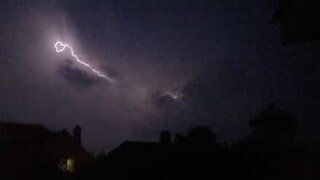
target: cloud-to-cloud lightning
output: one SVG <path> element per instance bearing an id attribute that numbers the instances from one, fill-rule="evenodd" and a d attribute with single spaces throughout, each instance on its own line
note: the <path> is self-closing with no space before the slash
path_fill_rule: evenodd
<path id="1" fill-rule="evenodd" d="M 84 66 L 88 68 L 99 77 L 107 80 L 111 82 L 114 82 L 115 80 L 111 78 L 107 75 L 106 75 L 99 71 L 94 68 L 94 67 L 87 63 L 81 60 L 78 55 L 75 54 L 73 48 L 69 44 L 61 42 L 62 41 L 57 41 L 54 45 L 56 52 L 59 53 L 64 51 L 68 48 L 70 50 L 72 58 L 73 56 L 77 62 Z"/>

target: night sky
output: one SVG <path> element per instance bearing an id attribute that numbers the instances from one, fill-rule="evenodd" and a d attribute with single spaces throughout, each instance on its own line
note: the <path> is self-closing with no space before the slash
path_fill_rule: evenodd
<path id="1" fill-rule="evenodd" d="M 292 112 L 301 119 L 301 129 L 305 137 L 315 136 L 319 126 L 320 88 L 319 54 L 319 42 L 310 42 L 284 46 L 279 27 L 270 21 L 277 6 L 276 1 L 264 0 L 227 0 L 54 0 L 1 0 L 0 5 L 0 114 L 2 119 L 11 122 L 38 123 L 56 131 L 64 128 L 71 130 L 74 125 L 79 124 L 83 130 L 83 144 L 88 150 L 97 152 L 108 151 L 126 139 L 137 140 L 157 140 L 159 131 L 166 129 L 176 132 L 183 133 L 189 128 L 199 125 L 209 125 L 221 140 L 235 140 L 244 137 L 250 133 L 247 122 L 260 108 L 271 102 Z M 69 43 L 81 58 L 117 81 L 111 83 L 95 76 L 92 72 L 76 63 L 68 53 L 55 53 L 54 43 L 59 40 Z"/>

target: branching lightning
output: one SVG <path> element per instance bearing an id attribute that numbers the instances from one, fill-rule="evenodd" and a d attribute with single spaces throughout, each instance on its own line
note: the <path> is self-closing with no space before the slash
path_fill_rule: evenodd
<path id="1" fill-rule="evenodd" d="M 62 41 L 57 41 L 54 46 L 57 53 L 60 53 L 64 51 L 68 48 L 70 50 L 72 58 L 73 56 L 77 62 L 82 65 L 88 68 L 95 74 L 99 77 L 107 80 L 111 82 L 114 82 L 114 79 L 113 79 L 99 71 L 94 68 L 94 67 L 80 59 L 78 55 L 75 54 L 73 49 L 69 44 L 61 42 Z"/>

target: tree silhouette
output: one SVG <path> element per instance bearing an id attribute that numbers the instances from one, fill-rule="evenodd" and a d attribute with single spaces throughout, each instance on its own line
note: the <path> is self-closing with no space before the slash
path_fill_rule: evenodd
<path id="1" fill-rule="evenodd" d="M 319 7 L 320 9 L 320 2 L 317 0 L 279 0 L 279 6 L 273 17 L 274 22 L 279 24 L 282 30 L 282 33 L 286 43 L 296 43 L 310 41 L 315 40 L 319 40 L 320 36 L 320 28 L 318 18 L 320 15 Z"/>

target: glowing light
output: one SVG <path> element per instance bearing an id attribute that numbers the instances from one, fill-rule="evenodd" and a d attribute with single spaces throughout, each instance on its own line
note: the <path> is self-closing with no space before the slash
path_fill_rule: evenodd
<path id="1" fill-rule="evenodd" d="M 114 79 L 113 79 L 99 71 L 94 68 L 94 67 L 80 59 L 78 55 L 74 53 L 74 51 L 72 47 L 69 44 L 61 42 L 62 41 L 57 41 L 54 45 L 55 49 L 57 53 L 60 53 L 66 50 L 67 49 L 69 49 L 71 53 L 71 56 L 74 57 L 77 62 L 82 65 L 88 68 L 95 74 L 99 77 L 107 80 L 111 82 L 114 82 Z"/>
<path id="2" fill-rule="evenodd" d="M 64 172 L 68 172 L 70 173 L 74 172 L 75 168 L 75 163 L 73 159 L 69 158 L 65 159 L 66 158 L 61 158 L 63 159 L 60 159 L 58 166 L 59 169 Z"/>
<path id="3" fill-rule="evenodd" d="M 67 158 L 66 166 L 66 170 L 69 172 L 74 172 L 74 160 L 69 158 L 68 160 Z"/>
<path id="4" fill-rule="evenodd" d="M 172 99 L 177 100 L 181 99 L 183 96 L 183 95 L 179 93 L 167 92 L 167 96 L 168 94 Z"/>

